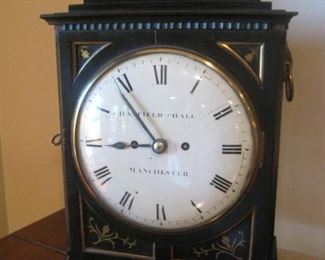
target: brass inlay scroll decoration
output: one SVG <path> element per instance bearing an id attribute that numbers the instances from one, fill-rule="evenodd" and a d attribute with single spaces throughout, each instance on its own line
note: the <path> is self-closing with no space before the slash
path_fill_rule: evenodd
<path id="1" fill-rule="evenodd" d="M 73 77 L 74 79 L 77 75 L 82 69 L 92 58 L 93 57 L 104 48 L 111 44 L 110 43 L 110 42 L 105 41 L 105 42 L 101 41 L 95 42 L 73 42 L 72 45 L 72 56 L 73 62 L 72 71 Z"/>
<path id="2" fill-rule="evenodd" d="M 250 63 L 256 58 L 258 54 L 256 49 L 250 49 L 248 53 L 244 56 L 245 61 L 249 63 Z"/>
<path id="3" fill-rule="evenodd" d="M 102 243 L 106 243 L 105 242 L 109 244 L 114 248 L 117 241 L 118 241 L 122 242 L 124 246 L 130 249 L 136 246 L 136 240 L 132 240 L 128 237 L 121 237 L 119 233 L 115 232 L 112 232 L 110 226 L 108 225 L 104 225 L 100 226 L 96 223 L 94 218 L 90 216 L 89 221 L 89 226 L 88 224 L 89 232 L 96 236 L 96 240 L 91 242 L 94 246 L 95 245 Z"/>
<path id="4" fill-rule="evenodd" d="M 227 255 L 232 257 L 237 260 L 242 260 L 243 258 L 242 256 L 238 255 L 237 250 L 238 248 L 242 247 L 244 248 L 246 244 L 246 240 L 244 238 L 244 233 L 240 231 L 238 231 L 236 235 L 237 236 L 232 237 L 228 236 L 221 236 L 223 237 L 219 240 L 218 240 L 211 244 L 211 246 L 207 248 L 199 247 L 201 248 L 193 248 L 193 252 L 198 258 L 210 256 L 212 252 L 215 253 L 214 259 L 218 259 L 223 255 Z"/>
<path id="5" fill-rule="evenodd" d="M 88 59 L 91 55 L 87 47 L 88 46 L 82 46 L 81 48 L 80 46 L 79 53 L 80 57 L 83 59 Z"/>

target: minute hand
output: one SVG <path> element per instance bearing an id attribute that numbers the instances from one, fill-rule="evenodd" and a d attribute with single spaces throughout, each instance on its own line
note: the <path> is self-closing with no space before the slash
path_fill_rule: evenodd
<path id="1" fill-rule="evenodd" d="M 154 143 L 156 140 L 156 139 L 145 124 L 138 114 L 137 112 L 132 105 L 125 96 L 120 89 L 116 81 L 113 79 L 121 96 L 124 101 L 135 117 L 142 127 L 150 137 Z"/>

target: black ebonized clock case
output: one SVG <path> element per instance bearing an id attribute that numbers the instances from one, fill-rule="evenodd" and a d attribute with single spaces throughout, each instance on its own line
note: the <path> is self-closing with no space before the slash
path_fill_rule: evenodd
<path id="1" fill-rule="evenodd" d="M 257 0 L 143 0 L 139 1 L 129 0 L 84 0 L 84 4 L 69 6 L 69 12 L 40 16 L 50 24 L 55 26 L 57 49 L 58 70 L 60 101 L 62 146 L 64 175 L 68 249 L 66 259 L 74 260 L 89 259 L 155 259 L 160 260 L 179 259 L 252 259 L 256 260 L 269 259 L 276 259 L 276 243 L 273 233 L 274 225 L 281 105 L 283 93 L 283 80 L 288 72 L 286 36 L 289 21 L 296 13 L 279 10 L 272 10 L 271 3 Z M 79 180 L 73 160 L 71 146 L 71 123 L 73 111 L 82 88 L 82 83 L 97 71 L 103 63 L 126 52 L 150 46 L 174 46 L 190 50 L 206 56 L 220 64 L 241 84 L 251 101 L 257 115 L 263 141 L 260 164 L 252 184 L 241 200 L 223 217 L 207 227 L 183 233 L 165 236 L 134 229 L 109 216 L 87 193 Z"/>

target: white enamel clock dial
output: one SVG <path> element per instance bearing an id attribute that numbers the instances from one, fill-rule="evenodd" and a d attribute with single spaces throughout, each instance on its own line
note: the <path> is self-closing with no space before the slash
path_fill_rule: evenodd
<path id="1" fill-rule="evenodd" d="M 247 99 L 240 89 L 221 69 L 197 55 L 184 51 L 166 48 L 167 49 L 148 49 L 125 56 L 101 71 L 85 89 L 81 96 L 74 115 L 73 132 L 74 157 L 81 177 L 87 187 L 107 210 L 114 216 L 143 229 L 169 232 L 190 229 L 207 224 L 219 217 L 235 204 L 243 194 L 251 179 L 255 168 L 258 143 L 257 138 L 258 131 L 253 111 Z"/>

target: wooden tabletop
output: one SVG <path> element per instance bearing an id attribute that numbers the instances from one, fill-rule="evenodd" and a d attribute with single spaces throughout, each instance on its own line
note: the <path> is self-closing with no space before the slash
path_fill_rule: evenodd
<path id="1" fill-rule="evenodd" d="M 44 259 L 49 260 L 64 260 L 65 258 L 66 243 L 65 236 L 65 226 L 64 211 L 61 210 L 39 221 L 16 232 L 0 240 L 0 260 L 42 260 Z"/>

